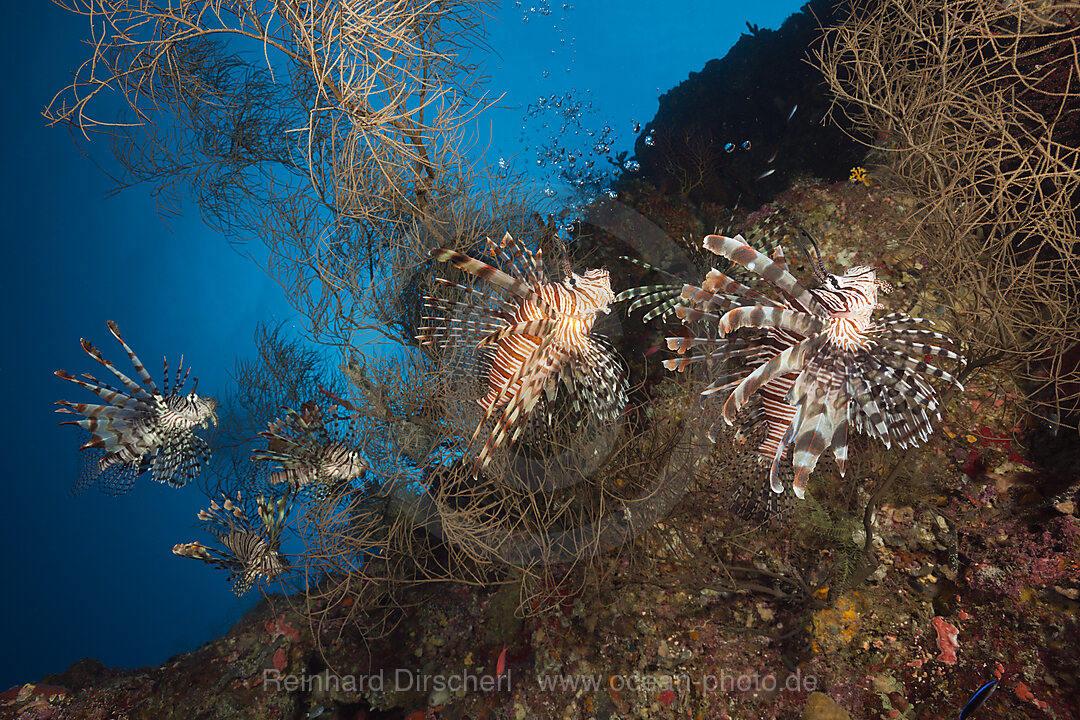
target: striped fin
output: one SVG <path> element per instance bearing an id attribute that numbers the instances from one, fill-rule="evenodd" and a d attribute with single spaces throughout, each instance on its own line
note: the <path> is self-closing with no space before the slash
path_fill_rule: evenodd
<path id="1" fill-rule="evenodd" d="M 142 383 L 149 389 L 152 394 L 159 395 L 161 394 L 157 386 L 143 364 L 130 347 L 123 339 L 119 332 L 117 324 L 111 320 L 107 320 L 106 324 L 112 334 L 120 343 L 124 349 L 137 373 Z"/>
<path id="2" fill-rule="evenodd" d="M 484 347 L 498 342 L 511 335 L 521 335 L 539 337 L 556 332 L 561 324 L 556 320 L 545 318 L 544 319 L 532 320 L 506 325 L 481 340 L 477 347 Z"/>
<path id="3" fill-rule="evenodd" d="M 886 347 L 880 347 L 881 351 L 890 354 L 900 361 L 900 367 L 914 373 L 924 373 L 952 384 L 963 390 L 962 384 L 951 374 L 922 360 L 913 358 L 906 354 Z M 955 357 L 952 353 L 943 349 L 941 353 L 948 353 L 947 357 Z M 927 351 L 923 354 L 940 354 Z"/>
<path id="4" fill-rule="evenodd" d="M 734 304 L 738 299 L 735 295 L 716 293 L 703 288 L 687 284 L 682 289 L 680 299 L 694 306 L 713 308 L 719 310 L 724 309 Z"/>
<path id="5" fill-rule="evenodd" d="M 458 268 L 507 291 L 521 300 L 528 300 L 537 305 L 541 312 L 549 316 L 553 315 L 551 310 L 538 292 L 527 285 L 494 267 L 456 251 L 444 248 L 437 248 L 431 252 L 431 257 L 438 261 L 449 261 Z"/>
<path id="6" fill-rule="evenodd" d="M 161 446 L 156 449 L 151 465 L 153 480 L 177 488 L 182 487 L 198 476 L 203 463 L 208 461 L 210 456 L 210 447 L 202 438 L 186 431 L 178 431 L 167 436 Z"/>
<path id="7" fill-rule="evenodd" d="M 637 301 L 628 308 L 628 312 L 640 306 L 644 299 L 653 294 L 664 296 L 679 292 L 677 286 L 665 284 L 659 284 L 655 285 L 648 285 L 635 287 L 622 291 L 616 295 L 614 302 L 620 302 L 637 299 Z"/>
<path id="8" fill-rule="evenodd" d="M 186 382 L 191 372 L 190 366 L 184 373 L 183 364 L 184 359 L 182 354 L 175 373 L 175 382 L 172 391 L 174 394 L 178 393 Z M 164 364 L 163 377 L 164 395 L 170 395 L 169 380 L 169 372 L 167 358 L 163 358 L 163 366 Z M 194 384 L 197 386 L 197 377 Z"/>
<path id="9" fill-rule="evenodd" d="M 789 273 L 752 247 L 739 234 L 733 238 L 717 235 L 709 235 L 704 238 L 702 246 L 715 254 L 723 256 L 759 275 L 779 289 L 788 294 L 815 315 L 822 317 L 828 314 L 815 297 Z"/>
<path id="10" fill-rule="evenodd" d="M 916 356 L 938 356 L 965 362 L 963 357 L 948 349 L 938 345 L 926 343 L 921 339 L 915 340 L 908 340 L 891 336 L 878 337 L 879 345 L 898 354 L 910 354 Z M 900 350 L 892 346 L 900 346 L 909 350 Z"/>
<path id="11" fill-rule="evenodd" d="M 787 260 L 781 245 L 777 244 L 774 248 L 772 254 L 772 260 L 783 272 L 789 272 Z"/>
<path id="12" fill-rule="evenodd" d="M 122 407 L 133 400 L 130 396 L 99 381 L 87 374 L 89 382 L 75 377 L 63 370 L 58 370 L 53 373 L 59 377 L 74 383 L 92 392 L 109 405 Z M 55 404 L 73 405 L 65 401 L 59 401 Z M 88 405 L 85 407 L 102 407 Z"/>
<path id="13" fill-rule="evenodd" d="M 784 308 L 754 306 L 735 308 L 727 312 L 719 321 L 720 332 L 725 335 L 745 327 L 785 330 L 799 336 L 808 337 L 824 329 L 824 323 L 814 316 Z"/>
<path id="14" fill-rule="evenodd" d="M 685 302 L 680 297 L 682 282 L 676 275 L 642 260 L 621 255 L 619 259 L 660 274 L 670 279 L 672 283 L 639 286 L 622 291 L 615 296 L 614 303 L 635 300 L 625 311 L 629 314 L 639 308 L 651 306 L 641 320 L 646 324 L 658 316 L 667 321 L 674 309 Z"/>
<path id="15" fill-rule="evenodd" d="M 81 339 L 80 342 L 85 352 L 100 363 L 110 370 L 113 374 L 129 392 L 132 397 L 145 401 L 153 399 L 142 387 L 117 369 L 110 361 L 104 358 L 99 350 L 86 339 Z"/>
<path id="16" fill-rule="evenodd" d="M 512 316 L 517 311 L 517 304 L 509 302 L 495 293 L 488 292 L 436 276 L 433 280 L 439 285 L 457 290 L 466 294 L 467 299 L 463 301 L 454 301 L 460 304 L 469 305 L 492 313 L 492 309 L 485 304 L 492 303 L 498 306 L 498 310 L 508 316 Z M 440 299 L 425 296 L 425 300 Z"/>
<path id="17" fill-rule="evenodd" d="M 879 334 L 878 339 L 898 342 L 902 340 L 910 344 L 911 341 L 919 341 L 930 344 L 933 341 L 939 341 L 950 345 L 954 343 L 953 339 L 946 335 L 935 331 L 919 329 L 890 329 L 887 333 Z M 954 358 L 962 362 L 967 362 L 962 356 L 958 355 Z"/>
<path id="18" fill-rule="evenodd" d="M 628 382 L 622 365 L 611 346 L 600 335 L 586 337 L 586 346 L 572 356 L 576 377 L 576 391 L 583 397 L 590 413 L 602 422 L 614 422 L 624 410 L 627 402 Z"/>
<path id="19" fill-rule="evenodd" d="M 626 261 L 644 268 L 648 270 L 656 272 L 669 278 L 678 284 L 682 282 L 675 274 L 645 261 L 627 256 L 619 256 L 620 260 Z"/>
<path id="20" fill-rule="evenodd" d="M 904 328 L 908 326 L 922 323 L 935 324 L 931 320 L 909 316 L 903 313 L 891 313 L 880 318 L 873 326 L 877 329 L 883 329 L 887 328 L 898 329 Z"/>
<path id="21" fill-rule="evenodd" d="M 777 468 L 775 475 L 777 488 L 772 486 L 774 476 L 772 472 L 758 474 L 760 479 L 738 485 L 732 497 L 732 510 L 738 517 L 756 524 L 775 527 L 781 527 L 787 523 L 793 510 L 793 494 L 785 488 L 785 484 L 790 488 L 791 480 L 790 466 L 784 465 Z"/>
<path id="22" fill-rule="evenodd" d="M 794 309 L 813 315 L 812 309 L 804 305 L 799 299 L 783 289 L 784 288 L 777 288 L 785 299 L 785 303 Z M 782 271 L 789 272 L 787 260 L 780 245 L 776 245 L 773 251 L 772 260 Z"/>
<path id="23" fill-rule="evenodd" d="M 676 287 L 661 285 L 644 286 L 624 291 L 614 298 L 616 302 L 633 299 L 633 303 L 628 306 L 626 312 L 631 313 L 639 308 L 652 306 L 642 318 L 642 322 L 646 323 L 657 317 L 667 320 L 677 307 L 685 302 L 680 296 L 681 290 Z"/>
<path id="24" fill-rule="evenodd" d="M 832 438 L 834 429 L 830 420 L 828 411 L 821 402 L 812 402 L 800 418 L 797 433 L 793 442 L 792 464 L 794 471 L 792 487 L 797 498 L 804 499 L 807 480 L 815 467 L 820 456 L 828 446 L 828 441 Z"/>
<path id="25" fill-rule="evenodd" d="M 713 345 L 718 343 L 716 338 L 675 336 L 666 338 L 667 347 L 669 350 L 677 352 L 681 354 L 687 352 L 690 348 L 699 347 L 705 345 Z"/>
<path id="26" fill-rule="evenodd" d="M 682 305 L 676 308 L 676 316 L 685 323 L 689 324 L 703 318 L 719 321 L 719 316 L 713 313 L 706 312 L 696 308 Z"/>
<path id="27" fill-rule="evenodd" d="M 499 243 L 488 238 L 489 247 L 498 254 L 505 267 L 511 268 L 515 276 L 521 281 L 538 291 L 541 286 L 548 283 L 541 256 L 542 250 L 533 253 L 507 232 Z"/>
<path id="28" fill-rule="evenodd" d="M 521 387 L 502 408 L 499 418 L 477 458 L 477 468 L 483 468 L 490 461 L 491 453 L 505 442 L 523 418 L 530 412 L 542 395 L 544 387 L 548 381 L 558 375 L 569 359 L 569 353 L 553 343 L 548 342 L 541 345 L 533 355 L 524 363 L 504 386 L 503 391 L 521 381 Z M 499 406 L 497 401 L 491 405 L 485 415 L 485 420 L 494 415 Z M 477 429 L 477 434 L 485 423 L 481 422 Z"/>
<path id="29" fill-rule="evenodd" d="M 771 360 L 754 370 L 732 393 L 726 402 L 723 409 L 724 417 L 730 424 L 736 413 L 746 402 L 751 394 L 773 379 L 802 368 L 808 357 L 812 357 L 824 346 L 828 339 L 823 333 L 808 338 L 795 346 L 789 347 Z"/>
<path id="30" fill-rule="evenodd" d="M 776 355 L 771 349 L 756 346 L 735 350 L 730 350 L 725 347 L 721 347 L 711 352 L 675 358 L 664 359 L 663 364 L 667 369 L 675 371 L 682 371 L 692 364 L 708 360 L 723 361 L 737 358 L 741 358 L 751 362 L 773 357 Z M 750 372 L 749 367 L 742 370 L 731 372 Z"/>
<path id="31" fill-rule="evenodd" d="M 776 301 L 749 287 L 731 278 L 713 267 L 707 274 L 701 285 L 701 289 L 707 292 L 715 294 L 724 294 L 752 299 L 763 305 L 775 306 L 780 305 Z"/>
<path id="32" fill-rule="evenodd" d="M 848 457 L 848 440 L 849 422 L 845 414 L 835 424 L 830 444 L 833 449 L 840 476 L 844 478 L 846 462 Z"/>
<path id="33" fill-rule="evenodd" d="M 884 420 L 884 416 L 872 392 L 868 391 L 854 397 L 856 408 L 855 414 L 857 428 L 875 436 L 882 441 L 888 450 L 891 446 L 891 439 L 888 426 Z"/>

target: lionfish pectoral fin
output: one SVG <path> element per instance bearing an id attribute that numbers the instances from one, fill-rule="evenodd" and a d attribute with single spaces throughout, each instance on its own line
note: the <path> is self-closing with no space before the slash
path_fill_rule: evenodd
<path id="1" fill-rule="evenodd" d="M 521 300 L 530 300 L 535 303 L 542 313 L 549 316 L 553 314 L 544 299 L 532 288 L 508 274 L 490 265 L 459 252 L 445 248 L 437 248 L 429 254 L 434 259 L 440 261 L 449 261 L 462 271 L 467 272 L 500 288 L 510 293 Z"/>
<path id="2" fill-rule="evenodd" d="M 794 442 L 792 457 L 792 463 L 794 470 L 793 488 L 800 499 L 804 497 L 806 483 L 821 455 L 825 451 L 827 441 L 833 436 L 833 429 L 825 409 L 819 404 L 814 404 L 806 412 L 807 418 L 805 422 L 800 422 Z M 800 407 L 800 421 L 804 409 Z"/>
<path id="3" fill-rule="evenodd" d="M 805 488 L 811 471 L 807 467 L 794 467 L 794 474 L 792 484 L 792 488 L 797 498 L 801 500 L 805 498 Z"/>
<path id="4" fill-rule="evenodd" d="M 757 274 L 777 288 L 795 298 L 802 307 L 806 308 L 814 315 L 821 316 L 826 314 L 825 310 L 812 294 L 789 273 L 766 256 L 749 245 L 741 235 L 737 235 L 733 238 L 719 235 L 709 235 L 704 238 L 702 244 L 704 248 L 717 255 L 725 257 L 737 264 Z"/>
<path id="5" fill-rule="evenodd" d="M 776 378 L 791 372 L 801 371 L 809 356 L 816 352 L 828 339 L 823 333 L 806 339 L 797 344 L 786 348 L 766 363 L 758 367 L 749 375 L 741 381 L 724 404 L 723 411 L 725 417 L 733 419 L 739 410 L 759 388 Z"/>
<path id="6" fill-rule="evenodd" d="M 778 446 L 770 466 L 769 478 L 770 488 L 773 493 L 780 494 L 784 492 L 784 487 L 780 478 L 780 472 L 781 464 L 787 444 L 784 440 Z"/>
<path id="7" fill-rule="evenodd" d="M 848 446 L 847 442 L 848 430 L 848 423 L 846 418 L 842 418 L 836 423 L 831 442 L 834 452 L 834 457 L 837 464 L 840 476 L 844 478 L 846 461 L 848 456 Z"/>

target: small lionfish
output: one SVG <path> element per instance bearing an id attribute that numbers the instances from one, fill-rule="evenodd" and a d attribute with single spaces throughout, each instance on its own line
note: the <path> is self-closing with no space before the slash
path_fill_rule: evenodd
<path id="1" fill-rule="evenodd" d="M 847 455 L 849 426 L 880 439 L 886 445 L 915 446 L 927 439 L 934 420 L 940 419 L 938 395 L 921 373 L 959 385 L 952 375 L 920 359 L 929 355 L 961 360 L 958 355 L 934 342 L 952 342 L 945 334 L 911 327 L 922 321 L 898 312 L 874 321 L 871 316 L 879 306 L 876 293 L 892 290 L 870 266 L 849 267 L 842 276 L 826 273 L 819 258 L 811 260 L 820 286 L 807 291 L 788 271 L 780 253 L 773 261 L 747 244 L 740 234 L 733 238 L 710 234 L 702 246 L 760 275 L 778 290 L 782 299 L 773 299 L 756 292 L 717 271 L 711 272 L 702 287 L 685 286 L 683 294 L 693 301 L 678 312 L 686 322 L 703 317 L 717 322 L 722 338 L 668 338 L 668 348 L 683 353 L 694 347 L 707 347 L 705 354 L 664 361 L 667 368 L 681 371 L 690 363 L 707 359 L 744 358 L 746 368 L 723 376 L 702 392 L 704 396 L 731 390 L 723 408 L 723 419 L 731 426 L 737 414 L 757 393 L 771 424 L 762 451 L 773 451 L 770 483 L 774 493 L 784 492 L 779 477 L 780 462 L 792 445 L 793 491 L 802 499 L 806 483 L 821 454 L 831 445 L 842 476 Z M 767 330 L 764 336 L 727 338 L 742 327 Z M 724 309 L 733 304 L 742 304 L 721 316 L 708 310 Z M 759 304 L 746 306 L 745 298 Z"/>
<path id="2" fill-rule="evenodd" d="M 485 413 L 470 441 L 475 443 L 486 423 L 498 414 L 495 425 L 477 457 L 477 467 L 485 467 L 495 449 L 521 436 L 525 421 L 543 395 L 554 401 L 560 381 L 568 387 L 575 408 L 580 408 L 579 397 L 590 414 L 602 422 L 613 422 L 626 406 L 628 383 L 618 361 L 604 339 L 591 331 L 598 313 L 610 313 L 609 305 L 614 299 L 607 269 L 591 269 L 580 275 L 567 268 L 563 282 L 551 282 L 546 276 L 540 249 L 534 253 L 506 234 L 500 244 L 488 239 L 488 252 L 503 266 L 504 271 L 456 251 L 439 247 L 430 254 L 435 260 L 446 261 L 492 285 L 488 293 L 436 277 L 436 282 L 463 292 L 465 301 L 427 297 L 427 307 L 446 314 L 423 319 L 433 321 L 433 326 L 419 328 L 421 344 L 462 344 L 479 352 L 486 368 L 487 394 L 478 401 Z"/>
<path id="3" fill-rule="evenodd" d="M 240 597 L 251 589 L 260 575 L 270 581 L 278 577 L 289 567 L 286 559 L 279 553 L 282 530 L 289 503 L 289 495 L 281 496 L 271 505 L 264 496 L 258 496 L 256 502 L 261 524 L 257 529 L 249 522 L 242 508 L 242 497 L 238 492 L 235 501 L 225 497 L 222 506 L 212 500 L 210 509 L 198 512 L 198 519 L 206 524 L 206 530 L 216 537 L 225 549 L 208 548 L 197 542 L 181 543 L 174 546 L 172 552 L 177 555 L 201 560 L 209 564 L 229 571 L 229 580 L 236 579 L 232 591 Z"/>
<path id="4" fill-rule="evenodd" d="M 130 489 L 136 476 L 150 469 L 154 480 L 180 488 L 198 475 L 202 466 L 210 458 L 210 449 L 206 441 L 193 433 L 195 429 L 217 423 L 217 399 L 196 395 L 197 377 L 190 393 L 181 394 L 191 368 L 183 376 L 183 358 L 177 368 L 173 387 L 170 393 L 167 360 L 164 371 L 164 394 L 159 390 L 143 364 L 119 334 L 116 322 L 107 321 L 108 328 L 124 348 L 143 386 L 121 373 L 86 338 L 80 341 L 85 352 L 104 366 L 120 381 L 124 390 L 114 388 L 86 373 L 81 380 L 59 369 L 56 375 L 91 391 L 103 400 L 105 404 L 74 403 L 62 400 L 55 403 L 62 406 L 57 412 L 84 415 L 83 419 L 59 423 L 77 425 L 91 432 L 91 439 L 79 449 L 102 449 L 105 454 L 97 462 L 87 481 L 77 482 L 77 489 L 82 489 L 105 473 L 110 487 L 120 492 Z"/>
<path id="5" fill-rule="evenodd" d="M 327 490 L 341 482 L 351 480 L 363 474 L 369 466 L 357 451 L 344 442 L 333 440 L 326 424 L 322 410 L 314 402 L 306 402 L 301 409 L 301 413 L 284 406 L 285 418 L 269 423 L 268 429 L 258 435 L 268 441 L 268 448 L 254 451 L 250 459 L 254 462 L 264 461 L 277 463 L 280 469 L 269 477 L 271 484 L 287 483 L 294 491 L 316 484 L 323 490 Z"/>

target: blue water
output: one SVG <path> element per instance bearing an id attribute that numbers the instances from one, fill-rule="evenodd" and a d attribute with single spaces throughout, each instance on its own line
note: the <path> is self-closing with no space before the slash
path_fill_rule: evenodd
<path id="1" fill-rule="evenodd" d="M 223 633 L 258 596 L 237 600 L 220 572 L 170 554 L 173 543 L 201 538 L 193 523 L 205 499 L 194 486 L 175 491 L 142 479 L 134 492 L 116 499 L 91 491 L 73 499 L 66 495 L 78 469 L 78 434 L 72 427 L 57 427 L 54 400 L 87 401 L 86 393 L 52 375 L 59 367 L 75 374 L 100 370 L 78 345 L 85 336 L 112 359 L 124 359 L 104 323 L 111 318 L 157 378 L 163 354 L 175 365 L 181 352 L 200 380 L 200 393 L 224 396 L 235 357 L 251 354 L 257 321 L 284 322 L 286 330 L 302 325 L 274 281 L 201 221 L 193 208 L 164 224 L 147 189 L 137 187 L 106 198 L 112 181 L 78 150 L 65 129 L 45 127 L 40 113 L 85 57 L 86 22 L 47 2 L 10 3 L 2 30 L 8 73 L 3 121 L 6 144 L 3 194 L 3 353 L 0 358 L 6 412 L 2 416 L 4 504 L 0 533 L 7 566 L 0 616 L 0 633 L 8 650 L 0 659 L 0 689 L 59 671 L 85 656 L 122 668 L 157 663 Z M 535 150 L 552 135 L 541 118 L 525 121 L 527 107 L 541 97 L 571 93 L 593 105 L 580 124 L 596 131 L 610 125 L 614 152 L 632 149 L 634 120 L 644 125 L 655 113 L 659 95 L 728 50 L 750 23 L 773 29 L 799 7 L 796 2 L 725 3 L 697 1 L 673 4 L 582 0 L 566 11 L 561 3 L 505 2 L 488 22 L 490 47 L 498 54 L 483 57 L 491 96 L 505 95 L 479 126 L 491 136 L 482 162 L 528 172 L 539 188 L 553 184 L 548 168 L 537 168 Z M 730 108 L 702 108 L 703 113 L 738 112 Z M 108 156 L 103 142 L 97 140 L 99 159 Z"/>

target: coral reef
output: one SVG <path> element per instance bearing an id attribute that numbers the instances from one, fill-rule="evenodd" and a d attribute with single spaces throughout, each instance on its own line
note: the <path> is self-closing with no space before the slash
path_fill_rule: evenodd
<path id="1" fill-rule="evenodd" d="M 730 513 L 731 488 L 741 480 L 730 445 L 719 445 L 688 494 L 640 543 L 645 556 L 624 552 L 600 559 L 583 581 L 554 585 L 536 593 L 537 613 L 519 617 L 519 585 L 413 587 L 398 600 L 409 614 L 382 638 L 362 635 L 347 603 L 331 604 L 326 593 L 310 601 L 326 605 L 315 627 L 306 620 L 303 596 L 272 596 L 221 638 L 151 669 L 109 670 L 90 660 L 0 695 L 0 718 L 290 718 L 490 720 L 548 718 L 902 718 L 955 716 L 976 688 L 997 676 L 1001 686 L 981 713 L 1014 718 L 1075 718 L 1080 672 L 1075 638 L 1080 637 L 1080 527 L 1075 501 L 1032 456 L 1024 437 L 1039 430 L 1013 403 L 1008 379 L 988 371 L 974 377 L 950 400 L 946 424 L 918 451 L 868 451 L 843 481 L 823 460 L 806 501 L 798 505 L 791 523 L 779 530 L 749 527 Z M 847 179 L 831 184 L 801 181 L 768 205 L 723 218 L 730 233 L 789 235 L 802 226 L 815 235 L 826 258 L 839 266 L 870 262 L 897 287 L 885 300 L 893 308 L 933 318 L 939 305 L 920 288 L 921 260 L 896 243 L 909 202 Z M 634 190 L 642 208 L 674 213 L 656 220 L 696 235 L 720 219 L 715 206 L 674 205 L 644 184 Z M 623 341 L 639 359 L 659 327 L 626 332 Z M 673 398 L 651 412 L 676 412 L 684 392 L 658 380 L 651 392 Z M 863 517 L 887 470 L 899 463 L 905 471 Z M 613 243 L 582 247 L 614 264 L 621 250 Z M 809 275 L 798 254 L 790 253 L 796 274 Z M 496 661 L 505 646 L 505 674 L 496 676 Z M 636 372 L 645 374 L 655 358 L 641 358 Z"/>

